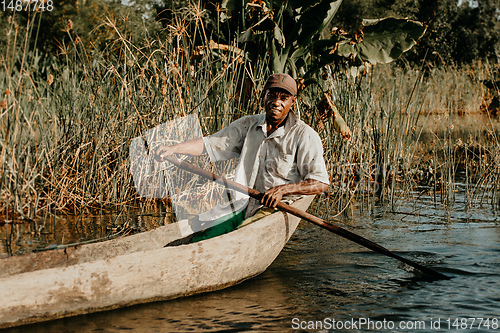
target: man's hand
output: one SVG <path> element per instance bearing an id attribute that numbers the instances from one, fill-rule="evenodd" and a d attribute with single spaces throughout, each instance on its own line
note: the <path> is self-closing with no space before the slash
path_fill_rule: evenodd
<path id="1" fill-rule="evenodd" d="M 170 156 L 174 154 L 174 150 L 173 146 L 167 146 L 161 145 L 156 149 L 154 158 L 159 162 L 161 162 L 165 161 L 166 157 Z"/>
<path id="2" fill-rule="evenodd" d="M 281 200 L 284 194 L 282 190 L 282 186 L 278 186 L 270 189 L 265 192 L 264 195 L 261 200 L 260 203 L 268 207 L 272 208 L 276 208 L 276 207 Z"/>

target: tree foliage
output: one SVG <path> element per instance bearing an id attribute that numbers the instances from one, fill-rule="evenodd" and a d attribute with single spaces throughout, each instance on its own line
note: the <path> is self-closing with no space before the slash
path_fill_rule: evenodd
<path id="1" fill-rule="evenodd" d="M 317 43 L 312 47 L 314 41 L 335 38 L 327 34 L 332 27 L 339 27 L 347 31 L 347 38 L 356 41 L 357 32 L 363 27 L 363 20 L 387 17 L 406 18 L 424 23 L 428 29 L 417 45 L 405 54 L 406 61 L 417 64 L 424 58 L 435 64 L 465 64 L 477 60 L 489 59 L 497 63 L 500 53 L 500 7 L 497 0 L 479 0 L 470 5 L 469 1 L 465 0 L 458 6 L 458 0 L 358 0 L 340 1 L 302 1 L 290 0 L 285 2 L 266 0 L 242 1 L 224 0 L 203 0 L 204 20 L 208 28 L 206 32 L 216 43 L 229 44 L 235 35 L 242 34 L 239 41 L 245 41 L 254 54 L 272 50 L 270 39 L 274 40 L 277 63 L 275 67 L 282 67 L 283 61 L 278 61 L 280 56 L 288 61 L 296 50 L 290 49 L 290 42 L 303 47 L 309 46 L 309 55 L 323 54 L 322 59 L 329 62 L 332 58 L 323 52 L 326 48 L 325 43 Z M 13 12 L 0 12 L 0 47 L 7 50 L 7 41 L 10 35 L 27 29 L 28 22 L 37 26 L 30 40 L 29 48 L 47 54 L 64 54 L 71 39 L 79 38 L 87 50 L 101 49 L 113 50 L 113 42 L 118 38 L 133 39 L 142 45 L 147 38 L 145 31 L 159 33 L 157 22 L 169 22 L 171 10 L 179 10 L 187 6 L 189 0 L 136 0 L 126 7 L 120 0 L 58 0 L 52 12 L 36 13 L 27 11 Z M 126 26 L 127 36 L 117 36 L 115 25 Z M 257 40 L 265 34 L 269 40 L 260 46 Z M 341 33 L 336 29 L 336 38 L 341 41 Z M 321 27 L 327 24 L 328 28 L 319 33 Z M 296 28 L 296 23 L 300 23 L 300 32 Z M 304 65 L 298 61 L 297 66 Z M 306 35 L 307 31 L 314 33 Z"/>
<path id="2" fill-rule="evenodd" d="M 290 72 L 293 76 L 305 78 L 307 82 L 313 82 L 316 75 L 326 64 L 338 63 L 359 66 L 364 62 L 376 63 L 381 62 L 386 63 L 392 61 L 412 47 L 425 30 L 422 24 L 404 19 L 393 19 L 372 21 L 366 25 L 366 36 L 362 37 L 362 32 L 356 35 L 346 34 L 342 29 L 335 29 L 330 32 L 331 23 L 343 1 L 339 0 L 306 0 L 302 1 L 292 0 L 285 1 L 271 0 L 225 0 L 223 1 L 201 2 L 207 13 L 208 22 L 212 22 L 212 38 L 220 42 L 231 43 L 236 39 L 240 48 L 244 49 L 247 59 L 256 65 L 262 59 L 269 65 L 269 72 Z M 170 1 L 167 6 L 158 9 L 165 27 L 173 25 L 172 8 L 178 8 L 177 1 Z"/>
<path id="3" fill-rule="evenodd" d="M 382 12 L 386 16 L 405 17 L 422 22 L 428 26 L 426 34 L 422 37 L 416 47 L 405 55 L 408 61 L 418 64 L 424 57 L 435 65 L 444 64 L 466 64 L 476 60 L 483 60 L 487 59 L 497 62 L 500 55 L 500 6 L 496 0 L 477 0 L 477 6 L 464 0 L 459 7 L 458 0 L 351 0 L 343 3 L 333 23 L 335 25 L 342 26 L 352 32 L 356 31 L 360 26 L 363 19 L 379 18 Z"/>
<path id="4" fill-rule="evenodd" d="M 68 52 L 68 45 L 76 40 L 84 45 L 85 49 L 90 52 L 97 49 L 109 48 L 116 38 L 131 39 L 142 44 L 145 38 L 144 31 L 151 26 L 155 25 L 153 9 L 148 1 L 138 1 L 133 7 L 123 5 L 121 1 L 115 0 L 102 1 L 98 0 L 59 0 L 55 3 L 52 11 L 38 11 L 0 12 L 0 29 L 6 33 L 0 34 L 0 47 L 5 50 L 7 45 L 10 34 L 17 33 L 23 37 L 26 31 L 32 31 L 28 46 L 28 50 L 36 50 L 42 54 L 49 55 L 63 55 Z M 125 36 L 117 36 L 118 31 L 125 32 Z M 125 29 L 115 29 L 116 26 L 125 27 Z M 147 19 L 146 14 L 153 18 Z"/>

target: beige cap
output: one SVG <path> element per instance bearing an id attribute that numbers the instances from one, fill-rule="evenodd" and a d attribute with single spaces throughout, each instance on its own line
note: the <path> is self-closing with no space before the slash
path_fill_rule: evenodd
<path id="1" fill-rule="evenodd" d="M 269 89 L 274 88 L 279 88 L 283 89 L 287 91 L 294 96 L 298 95 L 297 94 L 297 86 L 296 82 L 290 75 L 282 73 L 278 73 L 280 74 L 271 74 L 267 81 L 264 88 L 264 92 Z"/>

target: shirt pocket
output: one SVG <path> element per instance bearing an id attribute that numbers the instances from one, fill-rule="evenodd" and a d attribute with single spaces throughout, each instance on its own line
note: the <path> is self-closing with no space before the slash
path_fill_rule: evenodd
<path id="1" fill-rule="evenodd" d="M 271 165 L 272 167 L 270 171 L 274 175 L 289 181 L 295 180 L 297 172 L 297 168 L 294 159 L 295 159 L 293 154 L 281 154 L 277 156 Z"/>

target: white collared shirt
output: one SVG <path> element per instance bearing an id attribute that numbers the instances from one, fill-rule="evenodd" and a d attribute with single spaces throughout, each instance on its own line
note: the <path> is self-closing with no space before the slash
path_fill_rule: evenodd
<path id="1" fill-rule="evenodd" d="M 285 125 L 280 127 L 267 137 L 266 127 L 266 114 L 261 114 L 242 117 L 216 133 L 203 138 L 206 150 L 212 162 L 227 160 L 236 157 L 240 158 L 236 171 L 234 181 L 262 192 L 279 185 L 297 183 L 309 179 L 314 179 L 329 185 L 329 179 L 324 160 L 322 144 L 319 136 L 312 128 L 296 117 L 294 113 L 290 111 Z M 247 208 L 246 217 L 252 216 L 261 205 L 255 199 L 251 199 Z"/>

